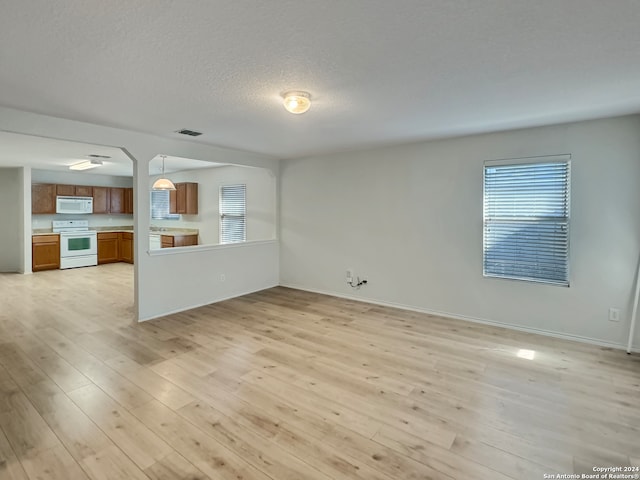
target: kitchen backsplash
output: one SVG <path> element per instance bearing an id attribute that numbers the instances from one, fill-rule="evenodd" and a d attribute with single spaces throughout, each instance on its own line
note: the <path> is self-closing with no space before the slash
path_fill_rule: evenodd
<path id="1" fill-rule="evenodd" d="M 89 220 L 89 227 L 104 227 L 125 226 L 129 226 L 133 224 L 133 215 L 93 215 L 89 214 L 85 215 L 74 215 L 57 214 L 53 215 L 32 215 L 32 229 L 42 229 L 51 228 L 52 222 L 54 220 Z"/>

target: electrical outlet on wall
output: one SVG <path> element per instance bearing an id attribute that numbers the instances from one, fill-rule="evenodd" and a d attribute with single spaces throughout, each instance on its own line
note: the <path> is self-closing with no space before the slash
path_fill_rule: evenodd
<path id="1" fill-rule="evenodd" d="M 352 268 L 348 268 L 346 272 L 346 278 L 347 282 L 352 282 L 354 277 L 353 270 Z"/>
<path id="2" fill-rule="evenodd" d="M 614 322 L 619 322 L 620 320 L 620 309 L 611 307 L 613 308 L 609 308 L 609 318 L 608 316 L 609 321 Z"/>

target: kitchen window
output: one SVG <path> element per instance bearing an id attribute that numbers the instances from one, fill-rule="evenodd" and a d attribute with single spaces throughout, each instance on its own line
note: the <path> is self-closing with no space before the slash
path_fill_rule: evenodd
<path id="1" fill-rule="evenodd" d="M 151 218 L 156 220 L 163 219 L 169 219 L 174 220 L 180 218 L 180 214 L 174 214 L 170 213 L 170 191 L 166 190 L 151 190 Z"/>
<path id="2" fill-rule="evenodd" d="M 483 270 L 484 276 L 533 281 L 569 286 L 569 216 L 570 194 L 570 155 L 484 162 L 484 207 Z"/>
<path id="3" fill-rule="evenodd" d="M 246 185 L 241 184 L 237 185 L 225 185 L 220 187 L 220 243 L 225 244 L 242 242 L 246 241 Z"/>

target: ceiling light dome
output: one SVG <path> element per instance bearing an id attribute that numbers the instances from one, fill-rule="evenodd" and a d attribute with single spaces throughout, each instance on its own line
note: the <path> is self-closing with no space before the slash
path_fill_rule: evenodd
<path id="1" fill-rule="evenodd" d="M 286 110 L 293 114 L 300 114 L 304 113 L 308 111 L 311 105 L 310 95 L 308 92 L 300 91 L 288 91 L 283 94 L 283 104 Z"/>

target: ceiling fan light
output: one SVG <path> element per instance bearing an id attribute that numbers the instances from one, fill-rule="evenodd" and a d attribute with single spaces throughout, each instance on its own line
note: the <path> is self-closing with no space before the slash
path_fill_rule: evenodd
<path id="1" fill-rule="evenodd" d="M 283 94 L 283 104 L 286 110 L 293 114 L 301 114 L 307 112 L 310 108 L 311 104 L 310 95 L 308 92 L 300 91 L 290 91 Z"/>

